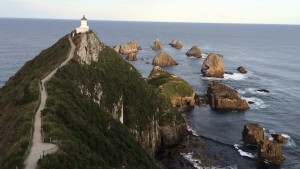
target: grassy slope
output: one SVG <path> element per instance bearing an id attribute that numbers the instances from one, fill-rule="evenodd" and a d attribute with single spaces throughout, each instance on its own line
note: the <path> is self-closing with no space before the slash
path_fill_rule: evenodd
<path id="1" fill-rule="evenodd" d="M 162 70 L 155 70 L 153 69 L 150 74 L 147 80 L 148 84 L 149 84 L 155 88 L 160 90 L 162 94 L 168 98 L 172 99 L 174 97 L 179 97 L 177 96 L 184 97 L 188 96 L 190 97 L 193 93 L 194 92 L 191 86 L 185 81 L 184 80 L 177 77 L 170 73 L 166 72 Z"/>
<path id="2" fill-rule="evenodd" d="M 39 168 L 122 168 L 123 165 L 127 168 L 158 168 L 156 163 L 141 146 L 140 146 L 129 132 L 128 128 L 135 128 L 139 131 L 147 131 L 153 118 L 159 118 L 160 125 L 169 125 L 175 115 L 179 123 L 183 122 L 183 118 L 171 105 L 171 103 L 165 100 L 152 89 L 145 81 L 137 70 L 125 61 L 109 47 L 106 47 L 100 54 L 98 62 L 93 62 L 92 65 L 80 65 L 77 61 L 73 60 L 66 66 L 60 69 L 53 80 L 48 85 L 49 100 L 47 104 L 49 108 L 43 112 L 45 119 L 44 128 L 46 129 L 47 137 L 56 138 L 63 141 L 58 153 L 47 156 L 39 162 Z M 78 86 L 85 85 L 89 91 L 93 91 L 93 86 L 100 81 L 103 92 L 101 100 L 101 108 L 92 101 L 93 92 L 91 98 L 84 96 L 80 91 Z M 117 103 L 121 96 L 123 96 L 124 104 L 124 126 L 109 114 L 113 108 L 112 103 Z M 155 115 L 156 109 L 160 109 L 163 113 Z"/>
<path id="3" fill-rule="evenodd" d="M 32 60 L 28 62 L 12 77 L 8 81 L 0 90 L 0 163 L 0 169 L 9 169 L 17 167 L 21 168 L 30 140 L 30 131 L 32 127 L 32 121 L 34 118 L 35 109 L 37 108 L 39 97 L 38 84 L 39 80 L 50 72 L 60 63 L 65 59 L 70 49 L 70 45 L 67 36 L 66 36 L 48 49 L 43 51 L 36 57 Z"/>

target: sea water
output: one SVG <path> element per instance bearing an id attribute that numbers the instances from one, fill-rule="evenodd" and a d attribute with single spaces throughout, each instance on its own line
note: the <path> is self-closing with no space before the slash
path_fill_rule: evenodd
<path id="1" fill-rule="evenodd" d="M 213 110 L 208 106 L 196 107 L 190 112 L 186 116 L 191 130 L 198 134 L 229 145 L 247 159 L 256 155 L 240 149 L 241 134 L 245 123 L 258 123 L 265 128 L 266 134 L 281 133 L 288 138 L 288 142 L 282 145 L 283 150 L 286 160 L 280 167 L 285 168 L 300 168 L 300 84 L 300 25 L 265 25 L 243 24 L 217 24 L 195 23 L 170 23 L 136 22 L 88 21 L 90 28 L 97 33 L 101 41 L 112 47 L 119 42 L 122 46 L 127 42 L 134 40 L 144 49 L 138 53 L 138 61 L 131 62 L 141 73 L 144 77 L 148 76 L 153 66 L 148 64 L 158 52 L 151 49 L 151 45 L 158 37 L 161 41 L 163 50 L 172 56 L 179 65 L 163 69 L 175 74 L 189 82 L 198 94 L 206 94 L 207 84 L 213 80 L 217 80 L 236 89 L 242 98 L 255 103 L 250 105 L 251 109 L 243 112 L 231 111 L 224 111 L 220 112 Z M 31 60 L 43 50 L 51 46 L 60 38 L 81 24 L 78 20 L 14 19 L 0 18 L 0 86 L 4 85 L 6 81 L 18 71 L 25 62 Z M 201 65 L 209 52 L 215 52 L 223 55 L 223 60 L 225 67 L 225 71 L 233 72 L 233 75 L 225 75 L 224 79 L 204 78 L 201 74 Z M 199 59 L 186 57 L 184 53 L 194 45 L 200 46 L 204 58 Z M 167 44 L 175 38 L 183 41 L 183 48 L 179 50 L 171 47 Z M 241 74 L 236 71 L 238 66 L 244 66 L 248 70 L 248 74 Z M 268 89 L 270 93 L 257 92 L 257 89 Z"/>

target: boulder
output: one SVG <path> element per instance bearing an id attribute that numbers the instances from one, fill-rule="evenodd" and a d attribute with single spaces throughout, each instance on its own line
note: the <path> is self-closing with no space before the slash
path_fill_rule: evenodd
<path id="1" fill-rule="evenodd" d="M 286 142 L 288 139 L 281 134 L 275 134 L 271 136 L 275 139 L 274 140 L 281 144 Z"/>
<path id="2" fill-rule="evenodd" d="M 121 54 L 125 55 L 127 60 L 128 60 L 132 61 L 137 60 L 136 57 L 137 54 L 139 50 L 139 48 L 136 42 L 134 41 L 126 43 L 124 47 L 122 48 L 121 49 Z"/>
<path id="3" fill-rule="evenodd" d="M 232 89 L 231 88 L 216 81 L 214 81 L 210 83 L 209 82 L 208 87 L 207 94 L 209 103 L 211 107 L 211 108 L 220 109 L 227 109 L 240 110 L 244 110 L 249 109 L 249 107 L 246 100 L 242 99 L 238 96 L 238 92 L 236 90 Z"/>
<path id="4" fill-rule="evenodd" d="M 186 107 L 193 107 L 195 104 L 195 93 L 193 89 L 187 82 L 173 74 L 163 71 L 159 66 L 155 66 L 147 79 L 148 84 L 152 86 L 159 92 L 164 96 L 169 99 L 174 107 L 181 107 L 179 108 Z"/>
<path id="5" fill-rule="evenodd" d="M 173 40 L 168 44 L 177 49 L 181 49 L 183 46 L 183 44 L 181 40 Z"/>
<path id="6" fill-rule="evenodd" d="M 121 52 L 121 45 L 120 44 L 116 44 L 113 48 L 119 55 Z"/>
<path id="7" fill-rule="evenodd" d="M 212 53 L 208 55 L 208 56 L 204 61 L 202 65 L 202 67 L 201 71 L 204 77 L 212 77 L 223 78 L 224 76 L 224 66 L 223 64 L 221 55 L 214 53 Z"/>
<path id="8" fill-rule="evenodd" d="M 264 137 L 264 140 L 261 141 L 259 146 L 258 155 L 258 159 L 262 161 L 266 162 L 270 164 L 280 165 L 285 159 L 282 153 L 281 145 L 278 142 L 274 141 L 269 141 L 269 139 L 268 137 Z"/>
<path id="9" fill-rule="evenodd" d="M 247 69 L 246 71 L 245 67 L 241 66 L 240 65 L 237 69 L 240 73 L 245 74 L 247 73 Z"/>
<path id="10" fill-rule="evenodd" d="M 201 58 L 202 57 L 200 48 L 196 46 L 193 46 L 191 49 L 186 52 L 187 57 L 188 56 L 192 56 L 197 58 Z"/>
<path id="11" fill-rule="evenodd" d="M 269 163 L 278 165 L 282 163 L 283 160 L 285 160 L 284 156 L 282 154 L 281 145 L 276 141 L 270 141 L 268 137 L 264 135 L 264 131 L 262 127 L 258 124 L 255 124 L 251 123 L 244 126 L 243 135 L 243 140 L 244 144 L 249 145 L 254 145 L 258 146 L 258 159 L 261 161 Z"/>
<path id="12" fill-rule="evenodd" d="M 152 64 L 156 66 L 170 66 L 177 65 L 177 64 L 170 55 L 169 56 L 166 52 L 162 51 L 159 54 L 154 57 Z"/>
<path id="13" fill-rule="evenodd" d="M 244 127 L 243 134 L 242 132 L 243 140 L 244 144 L 256 145 L 260 145 L 260 142 L 264 140 L 264 131 L 262 127 L 258 124 L 249 123 L 251 124 L 246 124 Z"/>
<path id="14" fill-rule="evenodd" d="M 152 47 L 153 50 L 161 50 L 162 49 L 160 40 L 158 39 L 156 39 Z"/>

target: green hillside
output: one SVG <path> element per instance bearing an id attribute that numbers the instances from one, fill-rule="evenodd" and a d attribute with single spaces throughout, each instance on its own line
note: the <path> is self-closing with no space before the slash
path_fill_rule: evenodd
<path id="1" fill-rule="evenodd" d="M 59 152 L 46 156 L 38 162 L 38 168 L 83 168 L 159 168 L 156 162 L 151 154 L 161 146 L 172 145 L 165 140 L 172 139 L 159 134 L 160 128 L 172 128 L 185 125 L 185 121 L 179 112 L 172 107 L 171 103 L 159 94 L 150 86 L 146 82 L 137 70 L 124 60 L 113 50 L 106 46 L 100 53 L 97 62 L 92 62 L 91 65 L 81 64 L 75 59 L 71 60 L 67 65 L 59 69 L 55 75 L 47 85 L 48 96 L 47 107 L 43 112 L 43 127 L 46 142 L 52 139 L 60 140 Z M 6 150 L 0 152 L 0 169 L 20 167 L 21 169 L 30 140 L 30 131 L 35 110 L 38 104 L 39 93 L 38 88 L 38 81 L 66 58 L 69 48 L 68 39 L 64 37 L 52 47 L 44 51 L 38 56 L 24 66 L 0 91 L 1 96 L 0 107 L 0 135 L 6 139 L 0 141 L 0 149 Z M 124 125 L 117 118 L 121 113 L 120 102 L 121 100 L 124 116 Z M 158 131 L 159 138 L 153 138 L 156 126 Z M 101 90 L 101 99 L 96 99 Z M 76 45 L 78 45 L 78 39 L 75 39 Z"/>

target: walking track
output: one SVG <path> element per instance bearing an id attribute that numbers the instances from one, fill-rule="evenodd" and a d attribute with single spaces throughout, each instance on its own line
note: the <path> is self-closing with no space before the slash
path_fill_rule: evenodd
<path id="1" fill-rule="evenodd" d="M 40 81 L 39 85 L 40 95 L 40 104 L 38 109 L 35 115 L 34 126 L 34 131 L 32 141 L 32 145 L 29 156 L 27 158 L 24 163 L 25 165 L 25 169 L 35 169 L 37 165 L 37 162 L 43 154 L 43 151 L 52 149 L 51 153 L 52 153 L 58 150 L 58 149 L 57 145 L 49 143 L 43 143 L 41 129 L 41 122 L 42 120 L 41 115 L 41 111 L 45 108 L 47 97 L 47 93 L 45 83 L 51 79 L 56 72 L 57 72 L 58 68 L 55 68 L 50 74 Z M 61 67 L 65 65 L 73 58 L 75 49 L 75 46 L 70 36 L 69 35 L 69 40 L 71 45 L 71 49 L 67 59 L 62 63 L 60 67 Z"/>

